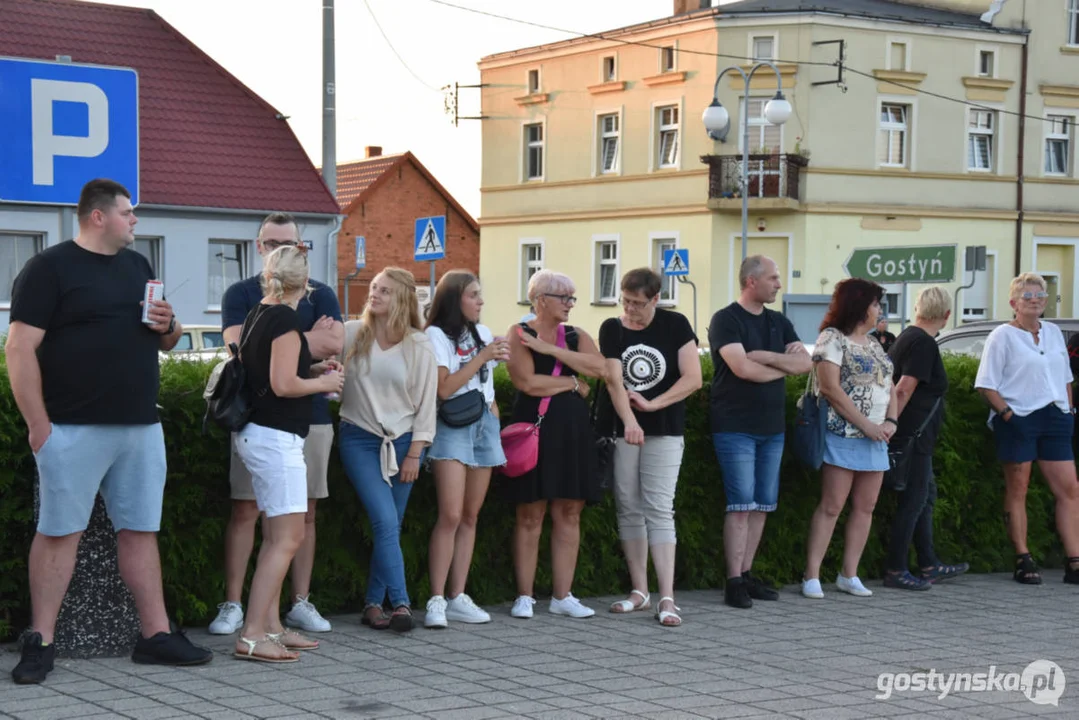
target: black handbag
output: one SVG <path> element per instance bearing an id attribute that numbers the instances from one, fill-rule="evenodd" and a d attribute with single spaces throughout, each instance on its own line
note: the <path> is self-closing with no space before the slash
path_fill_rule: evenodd
<path id="1" fill-rule="evenodd" d="M 614 477 L 614 456 L 617 438 L 617 416 L 605 382 L 599 380 L 590 412 L 592 426 L 595 432 L 595 449 L 597 460 L 597 466 L 600 488 L 604 491 L 613 491 Z M 610 407 L 611 421 L 609 432 L 602 432 L 598 425 L 599 408 L 603 394 L 607 395 L 607 402 Z"/>
<path id="2" fill-rule="evenodd" d="M 232 357 L 218 364 L 211 373 L 204 392 L 207 405 L 203 420 L 203 434 L 206 434 L 210 420 L 223 429 L 232 432 L 238 432 L 246 426 L 253 411 L 253 399 L 246 371 L 240 358 L 240 354 L 254 328 L 265 313 L 266 306 L 260 304 L 247 318 L 241 331 L 240 345 L 231 342 L 229 347 Z M 270 389 L 268 385 L 256 394 L 261 397 Z"/>
<path id="3" fill-rule="evenodd" d="M 448 426 L 457 428 L 469 426 L 479 421 L 483 416 L 487 403 L 482 390 L 474 389 L 459 395 L 452 397 L 440 403 L 437 410 L 438 418 Z M 477 354 L 485 347 L 474 325 L 469 324 L 469 329 L 472 335 Z M 485 363 L 480 369 L 478 373 L 482 385 L 486 383 L 488 374 L 488 368 Z M 458 343 L 454 340 L 455 349 Z"/>
<path id="4" fill-rule="evenodd" d="M 890 447 L 888 452 L 889 460 L 889 470 L 885 471 L 883 478 L 883 487 L 898 492 L 904 491 L 906 487 L 914 445 L 923 434 L 930 421 L 935 415 L 942 401 L 943 397 L 938 397 L 932 408 L 914 434 L 907 439 L 903 446 L 894 449 Z"/>
<path id="5" fill-rule="evenodd" d="M 482 418 L 486 407 L 486 401 L 482 391 L 475 389 L 450 398 L 440 404 L 437 411 L 439 420 L 448 426 L 457 428 L 470 426 Z"/>

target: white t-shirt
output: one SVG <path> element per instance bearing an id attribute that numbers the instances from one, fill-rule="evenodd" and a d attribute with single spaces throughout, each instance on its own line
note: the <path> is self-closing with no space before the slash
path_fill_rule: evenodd
<path id="1" fill-rule="evenodd" d="M 479 350 L 471 333 L 466 330 L 456 344 L 438 327 L 430 326 L 425 331 L 431 343 L 438 367 L 446 367 L 451 375 L 473 359 Z M 456 391 L 451 397 L 455 397 L 471 390 L 481 390 L 488 405 L 494 402 L 495 396 L 493 374 L 497 363 L 493 361 L 487 363 L 487 382 L 481 382 L 481 370 L 473 375 L 468 382 Z M 487 346 L 495 340 L 492 333 L 485 325 L 477 324 L 476 328 L 482 342 Z"/>
<path id="2" fill-rule="evenodd" d="M 1042 321 L 1039 342 L 1036 346 L 1032 333 L 1009 324 L 1000 325 L 990 333 L 985 344 L 975 382 L 975 387 L 997 391 L 1017 416 L 1023 417 L 1052 403 L 1065 412 L 1070 412 L 1066 387 L 1073 381 L 1066 344 L 1061 330 L 1054 324 Z M 991 410 L 989 417 L 990 423 L 996 413 Z"/>

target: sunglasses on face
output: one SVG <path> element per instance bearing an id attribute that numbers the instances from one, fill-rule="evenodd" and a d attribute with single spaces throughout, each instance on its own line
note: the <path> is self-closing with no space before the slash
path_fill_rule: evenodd
<path id="1" fill-rule="evenodd" d="M 1024 300 L 1030 300 L 1037 299 L 1039 300 L 1048 298 L 1048 293 L 1044 291 L 1035 292 L 1028 291 L 1021 293 L 1020 298 Z"/>
<path id="2" fill-rule="evenodd" d="M 549 297 L 557 299 L 564 305 L 571 305 L 576 304 L 577 300 L 575 296 L 563 294 L 544 293 L 544 297 Z"/>

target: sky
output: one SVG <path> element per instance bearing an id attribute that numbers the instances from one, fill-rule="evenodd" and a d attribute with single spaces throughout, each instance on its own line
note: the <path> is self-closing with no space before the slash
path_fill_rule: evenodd
<path id="1" fill-rule="evenodd" d="M 462 120 L 456 128 L 445 111 L 444 85 L 480 83 L 477 62 L 485 55 L 574 37 L 568 34 L 489 17 L 423 0 L 335 0 L 337 147 L 337 163 L 363 158 L 365 145 L 382 146 L 385 154 L 411 151 L 472 215 L 480 215 L 480 121 Z M 290 125 L 315 165 L 322 165 L 322 0 L 111 0 L 116 4 L 151 8 L 237 78 L 289 118 Z M 671 15 L 673 0 L 446 0 L 458 5 L 582 33 L 603 31 Z M 479 90 L 462 89 L 458 95 L 461 115 L 479 115 Z M 375 18 L 390 42 L 380 34 Z"/>

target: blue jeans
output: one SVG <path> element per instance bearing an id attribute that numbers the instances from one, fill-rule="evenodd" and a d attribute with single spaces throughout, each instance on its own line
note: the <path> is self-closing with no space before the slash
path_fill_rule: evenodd
<path id="1" fill-rule="evenodd" d="M 400 545 L 400 529 L 413 483 L 401 483 L 399 474 L 394 476 L 389 484 L 382 478 L 380 462 L 381 437 L 366 431 L 348 422 L 341 422 L 338 443 L 344 469 L 368 515 L 372 530 L 373 549 L 365 599 L 367 605 L 382 605 L 388 592 L 392 607 L 410 606 L 406 583 L 403 556 Z M 399 462 L 403 462 L 411 443 L 411 432 L 392 441 Z"/>
<path id="2" fill-rule="evenodd" d="M 713 434 L 713 442 L 718 462 L 721 468 L 727 501 L 726 512 L 772 512 L 777 508 L 780 466 L 784 445 L 784 433 L 765 435 L 723 432 Z"/>

